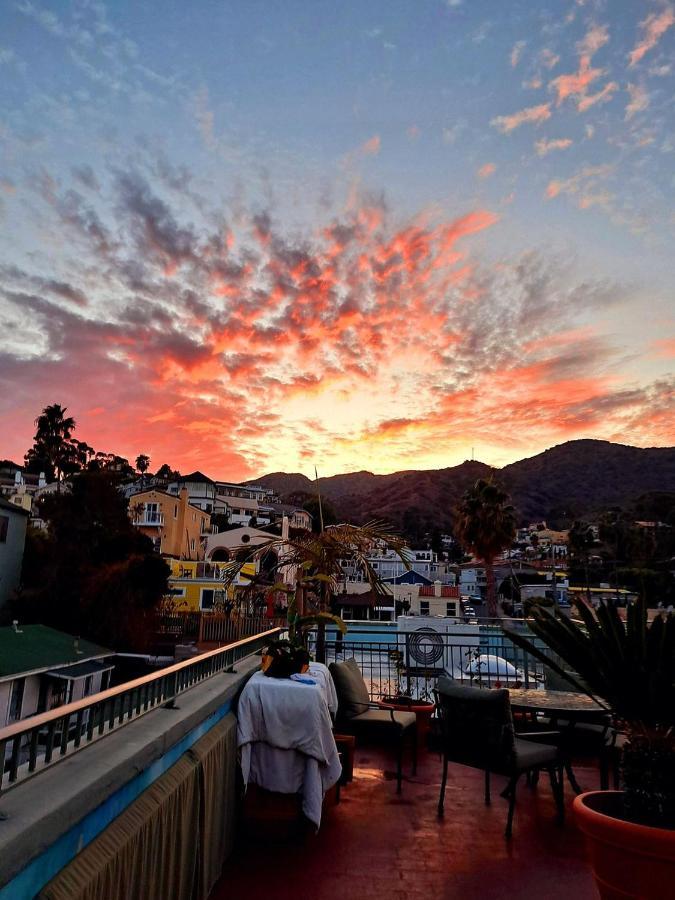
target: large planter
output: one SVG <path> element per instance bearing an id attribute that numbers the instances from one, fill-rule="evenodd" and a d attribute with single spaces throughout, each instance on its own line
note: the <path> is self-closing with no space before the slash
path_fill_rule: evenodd
<path id="1" fill-rule="evenodd" d="M 574 813 L 578 826 L 585 836 L 598 891 L 603 900 L 662 900 L 675 890 L 675 830 L 657 828 L 633 823 L 623 818 L 623 791 L 595 791 L 578 795 L 574 801 Z"/>
<path id="2" fill-rule="evenodd" d="M 431 718 L 435 709 L 435 705 L 432 701 L 416 700 L 403 696 L 398 697 L 384 698 L 383 702 L 386 706 L 395 708 L 395 710 L 415 713 L 416 717 L 418 746 L 422 747 L 426 746 L 427 737 L 431 727 Z"/>

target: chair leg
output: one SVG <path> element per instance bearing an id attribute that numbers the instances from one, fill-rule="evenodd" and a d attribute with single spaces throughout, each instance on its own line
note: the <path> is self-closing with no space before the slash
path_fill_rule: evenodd
<path id="1" fill-rule="evenodd" d="M 397 794 L 402 793 L 402 768 L 403 752 L 404 734 L 402 731 L 398 739 L 397 754 Z"/>
<path id="2" fill-rule="evenodd" d="M 490 772 L 487 768 L 485 771 L 485 804 L 489 806 L 491 802 L 490 783 Z"/>
<path id="3" fill-rule="evenodd" d="M 442 818 L 444 811 L 444 801 L 447 779 L 448 761 L 447 756 L 443 755 L 443 766 L 442 779 L 438 807 L 438 816 Z"/>
<path id="4" fill-rule="evenodd" d="M 510 839 L 512 835 L 512 826 L 516 801 L 516 788 L 519 777 L 519 775 L 514 775 L 511 779 L 507 788 L 509 800 L 509 806 L 507 822 L 505 833 L 505 838 Z"/>
<path id="5" fill-rule="evenodd" d="M 564 824 L 565 813 L 564 798 L 564 772 L 562 767 L 553 767 L 548 770 L 557 811 L 557 823 L 560 825 Z"/>

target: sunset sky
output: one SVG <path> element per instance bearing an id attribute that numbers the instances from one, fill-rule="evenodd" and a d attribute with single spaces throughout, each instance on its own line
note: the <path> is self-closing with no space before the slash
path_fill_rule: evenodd
<path id="1" fill-rule="evenodd" d="M 277 470 L 325 473 L 448 467 L 472 456 L 498 466 L 572 438 L 593 437 L 645 446 L 675 444 L 675 5 L 657 0 L 430 0 L 131 2 L 7 0 L 0 5 L 0 456 L 22 460 L 42 406 L 61 402 L 78 421 L 77 438 L 131 458 L 144 451 L 153 461 L 236 481 Z"/>

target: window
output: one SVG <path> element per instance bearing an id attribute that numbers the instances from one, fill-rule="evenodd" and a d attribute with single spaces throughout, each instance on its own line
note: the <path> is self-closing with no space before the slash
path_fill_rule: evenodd
<path id="1" fill-rule="evenodd" d="M 9 524 L 9 516 L 0 516 L 0 543 L 6 543 L 7 539 L 8 530 Z"/>
<path id="2" fill-rule="evenodd" d="M 191 551 L 194 551 L 195 549 L 195 540 L 196 539 L 192 538 L 190 543 Z"/>
<path id="3" fill-rule="evenodd" d="M 174 505 L 173 512 L 173 517 L 176 518 L 177 518 L 178 505 Z"/>
<path id="4" fill-rule="evenodd" d="M 446 602 L 446 616 L 452 616 L 456 615 L 456 607 L 454 602 Z"/>
<path id="5" fill-rule="evenodd" d="M 110 681 L 111 670 L 107 670 L 102 673 L 101 680 L 100 690 L 103 691 L 107 689 L 109 685 Z"/>
<path id="6" fill-rule="evenodd" d="M 92 676 L 87 676 L 85 680 L 83 697 L 91 695 L 92 685 Z"/>
<path id="7" fill-rule="evenodd" d="M 25 680 L 23 677 L 12 682 L 10 700 L 8 712 L 7 722 L 13 722 L 21 719 L 21 714 L 24 694 Z"/>
<path id="8" fill-rule="evenodd" d="M 201 609 L 213 609 L 215 593 L 214 589 L 202 589 L 201 594 Z"/>
<path id="9" fill-rule="evenodd" d="M 420 601 L 420 614 L 423 615 L 429 615 L 429 605 L 430 607 L 429 601 Z"/>

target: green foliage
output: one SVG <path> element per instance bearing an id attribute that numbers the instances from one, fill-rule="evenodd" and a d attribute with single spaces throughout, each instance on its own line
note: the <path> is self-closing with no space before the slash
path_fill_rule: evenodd
<path id="1" fill-rule="evenodd" d="M 144 649 L 146 615 L 157 606 L 167 591 L 169 570 L 165 562 L 153 552 L 151 541 L 140 533 L 129 521 L 126 501 L 117 489 L 114 476 L 107 472 L 84 472 L 74 479 L 71 492 L 50 496 L 43 501 L 41 512 L 48 525 L 48 533 L 28 533 L 22 580 L 23 588 L 15 603 L 14 614 L 22 621 L 46 624 L 87 638 L 115 649 Z"/>
<path id="2" fill-rule="evenodd" d="M 571 620 L 557 610 L 533 606 L 530 628 L 576 675 L 571 675 L 522 635 L 510 629 L 504 629 L 513 642 L 541 660 L 575 685 L 606 704 L 618 722 L 630 734 L 625 754 L 624 775 L 627 808 L 637 820 L 675 828 L 675 615 L 658 616 L 648 626 L 646 602 L 642 599 L 627 608 L 626 623 L 622 621 L 615 606 L 602 604 L 595 613 L 582 601 L 575 602 L 581 622 Z"/>
<path id="3" fill-rule="evenodd" d="M 488 616 L 495 617 L 497 613 L 494 574 L 492 567 L 495 557 L 511 545 L 516 533 L 516 519 L 514 507 L 509 504 L 509 495 L 497 484 L 492 480 L 478 479 L 464 495 L 456 511 L 454 532 L 460 544 L 485 563 L 488 586 Z"/>

